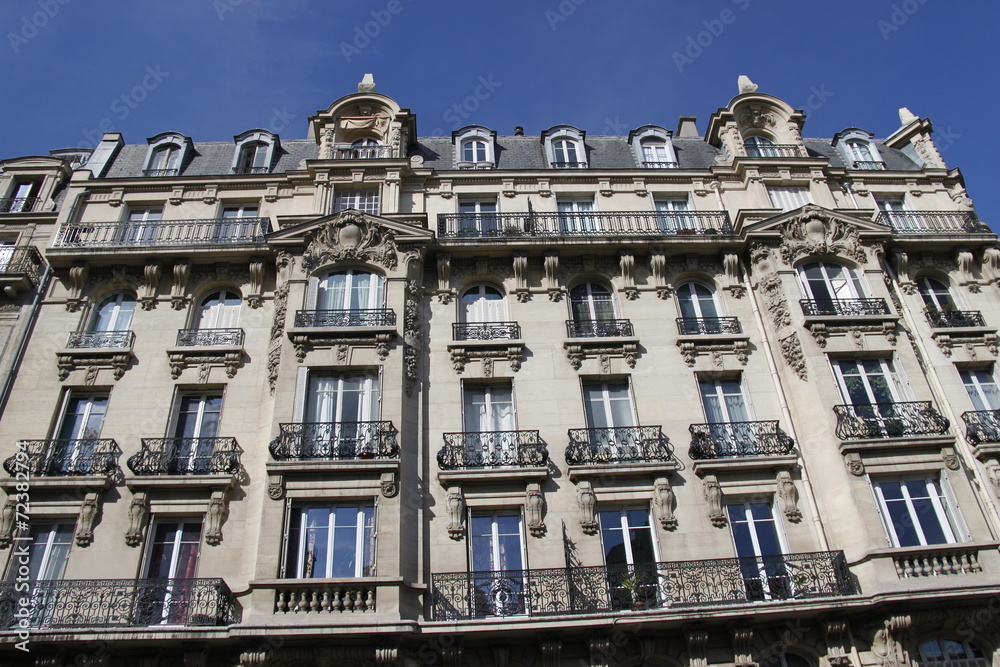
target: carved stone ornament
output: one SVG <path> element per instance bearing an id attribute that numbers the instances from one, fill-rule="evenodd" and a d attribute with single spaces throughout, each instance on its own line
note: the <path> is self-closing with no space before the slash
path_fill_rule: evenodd
<path id="1" fill-rule="evenodd" d="M 546 527 L 543 521 L 544 503 L 544 498 L 538 483 L 527 484 L 525 498 L 525 515 L 528 528 L 531 535 L 535 537 L 543 537 L 546 531 Z"/>
<path id="2" fill-rule="evenodd" d="M 910 615 L 900 615 L 885 619 L 881 627 L 876 632 L 870 649 L 882 667 L 903 667 L 910 664 L 909 657 L 904 645 L 906 631 L 910 628 L 912 622 Z"/>
<path id="3" fill-rule="evenodd" d="M 326 223 L 310 234 L 306 251 L 301 260 L 301 266 L 305 271 L 310 272 L 321 265 L 351 259 L 360 261 L 377 263 L 390 270 L 396 269 L 398 262 L 394 232 L 379 225 L 358 212 L 346 211 Z"/>
<path id="4" fill-rule="evenodd" d="M 387 498 L 391 498 L 398 494 L 398 484 L 395 477 L 395 474 L 391 472 L 387 472 L 381 474 L 380 481 L 380 489 L 383 496 Z"/>
<path id="5" fill-rule="evenodd" d="M 76 544 L 81 547 L 85 547 L 89 545 L 93 542 L 93 530 L 96 519 L 99 512 L 98 497 L 98 493 L 87 493 L 81 505 L 80 511 L 77 522 L 75 537 Z"/>
<path id="6" fill-rule="evenodd" d="M 799 494 L 789 472 L 787 471 L 782 471 L 777 474 L 777 489 L 782 508 L 783 513 L 788 521 L 794 523 L 800 522 L 802 518 L 802 514 L 798 507 Z"/>
<path id="7" fill-rule="evenodd" d="M 710 475 L 705 477 L 704 482 L 704 490 L 705 498 L 708 504 L 709 518 L 713 526 L 721 528 L 726 526 L 726 517 L 724 509 L 724 499 L 721 486 L 715 476 Z"/>
<path id="8" fill-rule="evenodd" d="M 678 525 L 678 521 L 674 515 L 673 507 L 675 496 L 668 479 L 664 477 L 656 479 L 654 482 L 653 503 L 657 517 L 663 529 L 668 531 L 672 531 L 676 529 Z"/>
<path id="9" fill-rule="evenodd" d="M 129 507 L 129 526 L 125 536 L 125 541 L 128 546 L 133 547 L 139 546 L 144 540 L 146 528 L 149 516 L 149 501 L 147 492 L 136 492 L 134 495 Z"/>
<path id="10" fill-rule="evenodd" d="M 771 128 L 776 126 L 777 122 L 773 114 L 766 111 L 763 107 L 756 105 L 751 105 L 744 110 L 739 114 L 738 121 L 741 129 L 749 129 L 754 128 L 758 129 Z"/>
<path id="11" fill-rule="evenodd" d="M 807 205 L 797 214 L 779 227 L 782 238 L 782 242 L 779 251 L 784 262 L 790 266 L 800 257 L 816 255 L 837 255 L 851 259 L 860 264 L 867 263 L 867 253 L 861 245 L 857 227 L 832 217 L 820 207 L 813 205 Z"/>
<path id="12" fill-rule="evenodd" d="M 12 543 L 15 525 L 16 511 L 16 501 L 14 497 L 8 497 L 0 511 L 0 549 L 8 549 Z"/>
<path id="13" fill-rule="evenodd" d="M 596 496 L 589 481 L 581 481 L 578 485 L 578 505 L 580 512 L 580 524 L 584 534 L 597 534 L 596 500 Z"/>
<path id="14" fill-rule="evenodd" d="M 448 513 L 449 521 L 447 529 L 450 538 L 457 540 L 461 540 L 465 533 L 465 514 L 466 504 L 461 490 L 458 486 L 449 488 L 447 498 L 447 503 L 446 508 Z"/>
<path id="15" fill-rule="evenodd" d="M 227 491 L 216 491 L 211 494 L 206 514 L 205 537 L 205 541 L 208 545 L 215 546 L 221 543 L 222 539 L 222 528 L 227 512 Z"/>
<path id="16" fill-rule="evenodd" d="M 750 627 L 744 626 L 738 626 L 731 629 L 734 657 L 734 667 L 756 667 L 757 663 L 752 659 L 752 650 L 751 646 L 753 638 L 753 631 Z"/>
<path id="17" fill-rule="evenodd" d="M 708 633 L 704 631 L 688 631 L 685 636 L 688 650 L 689 660 L 690 667 L 707 667 L 708 663 L 706 651 L 709 637 Z"/>

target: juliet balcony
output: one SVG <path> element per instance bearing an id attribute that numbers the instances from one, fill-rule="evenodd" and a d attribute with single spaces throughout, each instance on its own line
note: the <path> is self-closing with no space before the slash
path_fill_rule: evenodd
<path id="1" fill-rule="evenodd" d="M 19 473 L 26 474 L 30 477 L 107 477 L 118 472 L 118 460 L 122 452 L 115 440 L 107 438 L 86 438 L 84 439 L 59 439 L 25 440 L 18 442 L 18 452 L 4 461 L 3 467 L 13 478 Z"/>
<path id="2" fill-rule="evenodd" d="M 877 315 L 887 315 L 891 313 L 885 300 L 880 298 L 852 298 L 850 299 L 801 299 L 800 304 L 804 313 L 807 317 L 814 316 L 829 316 L 844 317 Z"/>
<path id="3" fill-rule="evenodd" d="M 747 156 L 753 158 L 792 158 L 809 157 L 799 146 L 792 144 L 767 144 L 765 145 L 747 142 L 744 146 Z"/>
<path id="4" fill-rule="evenodd" d="M 0 213 L 27 213 L 34 212 L 41 200 L 37 197 L 11 197 L 9 198 L 0 198 Z"/>
<path id="5" fill-rule="evenodd" d="M 886 164 L 880 160 L 872 160 L 860 161 L 852 161 L 852 168 L 856 170 L 869 171 L 873 171 L 886 170 Z"/>
<path id="6" fill-rule="evenodd" d="M 455 370 L 460 373 L 464 371 L 466 365 L 472 361 L 480 361 L 492 372 L 492 366 L 495 361 L 507 361 L 514 372 L 519 371 L 523 360 L 524 348 L 520 324 L 513 322 L 477 322 L 471 323 L 460 322 L 452 324 L 452 334 L 453 342 L 447 346 Z"/>
<path id="7" fill-rule="evenodd" d="M 296 460 L 300 461 L 321 460 L 394 459 L 400 455 L 396 437 L 398 432 L 391 421 L 364 421 L 360 422 L 333 422 L 287 423 L 280 424 L 280 435 L 269 445 L 269 450 L 276 461 Z"/>
<path id="8" fill-rule="evenodd" d="M 986 327 L 985 319 L 980 311 L 962 311 L 952 310 L 944 311 L 928 309 L 925 314 L 929 323 L 932 328 L 969 328 Z"/>
<path id="9" fill-rule="evenodd" d="M 157 626 L 219 627 L 232 625 L 240 621 L 240 608 L 224 580 L 216 578 L 197 579 L 48 580 L 29 581 L 27 592 L 17 587 L 24 585 L 13 581 L 0 583 L 0 627 L 15 627 L 27 608 L 29 627 L 34 630 L 61 629 L 130 628 Z"/>
<path id="10" fill-rule="evenodd" d="M 548 213 L 530 212 L 518 213 L 438 214 L 438 237 L 448 241 L 454 240 L 491 238 L 530 239 L 537 237 L 548 239 L 563 237 L 659 237 L 733 235 L 733 226 L 726 211 L 665 211 L 661 212 L 570 212 Z"/>
<path id="11" fill-rule="evenodd" d="M 33 246 L 0 246 L 0 285 L 7 296 L 12 298 L 38 284 L 42 272 L 43 262 L 39 251 Z"/>
<path id="12" fill-rule="evenodd" d="M 241 450 L 233 437 L 175 437 L 171 438 L 143 438 L 141 450 L 126 461 L 130 470 L 137 475 L 187 476 L 200 475 L 234 475 L 239 471 Z"/>
<path id="13" fill-rule="evenodd" d="M 334 149 L 334 159 L 343 160 L 364 160 L 394 158 L 392 146 L 339 146 Z"/>
<path id="14" fill-rule="evenodd" d="M 546 466 L 548 459 L 548 451 L 541 439 L 537 430 L 513 430 L 515 431 L 461 432 L 443 434 L 445 445 L 437 454 L 437 460 L 441 470 L 529 467 Z"/>
<path id="15" fill-rule="evenodd" d="M 911 402 L 899 402 L 833 406 L 837 418 L 836 435 L 842 440 L 885 439 L 905 438 L 917 436 L 935 436 L 945 434 L 949 427 L 949 421 L 936 410 L 930 401 L 915 401 Z"/>
<path id="16" fill-rule="evenodd" d="M 143 222 L 114 221 L 110 222 L 70 222 L 63 225 L 54 244 L 54 248 L 140 248 L 154 250 L 162 247 L 211 246 L 215 247 L 254 244 L 263 244 L 265 235 L 271 231 L 271 220 L 266 217 L 161 220 Z"/>
<path id="17" fill-rule="evenodd" d="M 753 421 L 691 424 L 689 428 L 692 438 L 689 454 L 693 460 L 784 456 L 790 453 L 794 445 L 794 440 L 781 429 L 777 420 Z"/>
<path id="18" fill-rule="evenodd" d="M 444 621 L 517 617 L 533 617 L 630 612 L 648 610 L 683 611 L 701 607 L 734 606 L 750 609 L 763 605 L 852 596 L 858 592 L 842 551 L 833 551 L 750 558 L 736 558 L 525 570 L 439 573 L 431 576 L 431 610 L 434 621 Z"/>
<path id="19" fill-rule="evenodd" d="M 971 211 L 881 211 L 875 216 L 875 221 L 891 228 L 895 234 L 991 234 L 992 230 Z"/>
<path id="20" fill-rule="evenodd" d="M 649 463 L 670 461 L 673 457 L 672 448 L 667 437 L 663 434 L 661 426 L 632 426 L 568 429 L 569 444 L 566 449 L 566 461 L 572 465 L 630 463 Z"/>

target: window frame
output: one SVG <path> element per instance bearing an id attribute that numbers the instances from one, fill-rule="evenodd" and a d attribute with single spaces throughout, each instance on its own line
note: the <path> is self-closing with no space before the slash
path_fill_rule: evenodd
<path id="1" fill-rule="evenodd" d="M 933 276 L 921 276 L 916 280 L 917 290 L 926 308 L 930 310 L 945 311 L 962 310 L 958 300 L 948 284 Z M 942 294 L 946 299 L 941 299 Z"/>
<path id="2" fill-rule="evenodd" d="M 573 286 L 568 293 L 569 297 L 567 301 L 570 309 L 570 319 L 577 324 L 583 324 L 589 322 L 603 322 L 618 319 L 618 308 L 612 289 L 601 282 L 590 280 L 584 280 Z M 598 316 L 599 303 L 608 303 L 611 317 Z M 578 317 L 578 306 L 585 305 L 589 318 Z M 604 290 L 599 299 L 595 299 L 594 285 Z M 582 297 L 576 292 L 584 287 L 586 294 Z"/>
<path id="3" fill-rule="evenodd" d="M 711 284 L 701 280 L 691 279 L 682 281 L 674 289 L 679 316 L 685 319 L 711 319 L 723 317 L 721 302 L 718 298 L 718 293 Z M 708 292 L 712 306 L 712 314 L 705 314 L 702 307 L 705 302 L 703 295 L 698 295 L 694 293 L 695 288 L 701 288 Z M 685 315 L 684 303 L 688 303 L 695 314 L 690 316 Z M 687 287 L 687 293 L 686 300 L 683 293 Z"/>
<path id="4" fill-rule="evenodd" d="M 585 132 L 569 125 L 561 125 L 549 129 L 543 132 L 542 136 L 548 168 L 553 169 L 584 169 L 589 167 L 589 161 L 586 150 Z M 576 160 L 570 160 L 571 155 L 575 156 Z"/>
<path id="5" fill-rule="evenodd" d="M 616 380 L 601 378 L 581 378 L 581 397 L 583 405 L 585 421 L 589 429 L 637 428 L 640 424 L 638 417 L 631 378 L 626 376 L 622 379 Z M 613 387 L 619 389 L 624 387 L 629 409 L 626 417 L 632 423 L 619 423 L 613 408 L 614 401 L 623 402 L 623 399 L 612 397 L 609 390 Z M 589 401 L 588 388 L 599 388 L 601 393 L 600 401 Z M 601 406 L 606 425 L 598 425 L 596 417 L 595 406 Z"/>
<path id="6" fill-rule="evenodd" d="M 96 302 L 88 317 L 85 331 L 107 333 L 115 332 L 130 331 L 138 300 L 133 292 L 121 290 L 109 293 Z M 114 300 L 113 314 L 110 320 L 111 328 L 98 328 L 101 310 Z M 132 305 L 128 309 L 128 319 L 124 327 L 119 326 L 123 305 L 126 301 Z"/>
<path id="7" fill-rule="evenodd" d="M 489 282 L 475 282 L 465 287 L 457 300 L 458 317 L 457 321 L 463 324 L 508 323 L 508 316 L 507 299 L 505 291 L 499 287 Z M 496 299 L 490 299 L 484 294 L 488 289 L 500 297 Z M 475 299 L 470 300 L 466 299 L 474 290 L 478 290 L 479 293 Z M 470 311 L 479 310 L 483 315 L 479 317 L 475 312 L 471 313 L 474 317 L 470 317 Z M 491 312 L 499 316 L 495 319 L 491 319 Z M 496 306 L 487 305 L 496 302 Z"/>
<path id="8" fill-rule="evenodd" d="M 464 432 L 484 434 L 517 430 L 517 414 L 513 380 L 497 381 L 491 381 L 463 380 L 461 387 L 462 395 L 462 423 Z M 479 413 L 479 420 L 481 425 L 485 420 L 490 428 L 484 429 L 480 426 L 476 428 L 470 428 L 470 421 L 474 415 L 470 414 L 470 407 L 477 405 L 474 401 L 470 401 L 470 394 L 477 391 L 483 391 L 482 409 Z M 509 422 L 510 428 L 497 428 L 503 422 L 498 423 L 493 413 L 493 405 L 503 406 L 509 404 Z M 494 399 L 494 394 L 499 391 L 507 391 L 507 397 Z"/>
<path id="9" fill-rule="evenodd" d="M 937 474 L 868 477 L 874 497 L 876 508 L 881 518 L 885 535 L 891 548 L 904 548 L 933 546 L 941 544 L 957 544 L 965 542 L 968 532 L 958 506 L 946 477 L 942 472 Z M 915 528 L 919 543 L 912 545 L 902 545 L 882 490 L 881 484 L 898 483 L 904 498 L 891 500 L 895 502 L 903 500 L 909 522 L 907 527 Z M 937 526 L 946 540 L 943 542 L 928 543 L 919 519 L 922 513 L 913 506 L 914 498 L 910 496 L 910 489 L 905 485 L 909 481 L 924 482 L 928 495 L 916 500 L 927 500 L 933 510 Z M 934 484 L 934 493 L 928 488 Z"/>
<path id="10" fill-rule="evenodd" d="M 202 296 L 194 310 L 191 328 L 199 330 L 228 329 L 234 329 L 239 328 L 239 323 L 242 307 L 242 298 L 240 294 L 235 288 L 227 287 L 220 287 L 211 290 Z M 212 313 L 214 321 L 209 322 L 213 326 L 205 326 L 206 312 L 217 305 L 216 313 Z M 206 306 L 207 302 L 214 297 L 218 297 L 213 305 Z M 236 303 L 229 303 L 234 299 Z"/>
<path id="11" fill-rule="evenodd" d="M 350 210 L 356 210 L 362 213 L 376 216 L 380 215 L 381 207 L 380 189 L 376 188 L 361 188 L 345 190 L 335 190 L 333 197 L 333 213 L 337 213 Z"/>
<path id="12" fill-rule="evenodd" d="M 997 379 L 994 367 L 988 370 L 973 368 L 959 369 L 960 378 L 975 411 L 991 411 L 1000 410 L 1000 384 Z M 990 406 L 990 392 L 984 391 L 983 386 L 992 386 L 995 397 L 994 405 Z M 990 383 L 983 382 L 979 375 L 988 376 Z"/>
<path id="13" fill-rule="evenodd" d="M 336 267 L 310 277 L 309 288 L 307 296 L 307 310 L 380 310 L 386 308 L 387 279 L 382 273 L 366 267 L 348 267 L 340 268 Z M 324 285 L 324 281 L 329 281 L 339 275 L 345 275 L 344 285 L 341 291 L 343 295 L 343 301 L 340 308 L 330 307 L 334 304 L 327 303 L 321 308 L 320 303 L 324 293 L 332 293 L 336 290 Z M 355 277 L 365 275 L 372 277 L 375 284 L 370 284 L 367 289 L 366 304 L 357 308 L 350 307 L 353 296 Z"/>
<path id="14" fill-rule="evenodd" d="M 267 174 L 273 171 L 275 153 L 280 146 L 278 135 L 265 130 L 256 129 L 246 131 L 234 137 L 235 146 L 230 170 L 235 174 L 244 175 L 262 173 Z M 265 147 L 263 164 L 258 167 L 256 157 L 258 153 L 255 147 L 254 163 L 250 165 L 245 164 L 245 157 L 247 149 L 253 145 Z"/>
<path id="15" fill-rule="evenodd" d="M 283 537 L 283 551 L 279 575 L 281 579 L 304 581 L 312 579 L 340 578 L 355 579 L 377 577 L 378 499 L 347 499 L 330 502 L 302 499 L 293 502 L 291 497 L 287 504 L 285 533 Z M 304 556 L 308 553 L 304 548 L 309 538 L 304 523 L 308 518 L 309 511 L 327 509 L 327 551 L 325 576 L 304 576 Z M 355 509 L 355 527 L 354 575 L 343 577 L 333 575 L 336 531 L 336 512 L 338 508 Z M 300 519 L 298 528 L 294 525 L 296 517 Z M 293 550 L 293 532 L 297 543 Z M 293 569 L 291 561 L 294 557 L 296 562 Z M 364 513 L 370 509 L 370 517 Z"/>
<path id="16" fill-rule="evenodd" d="M 849 264 L 824 260 L 817 260 L 798 264 L 795 268 L 801 289 L 806 298 L 820 302 L 850 299 L 863 299 L 870 298 L 868 286 L 863 279 L 863 274 Z M 819 281 L 825 286 L 828 296 L 816 295 L 813 290 L 813 280 L 807 274 L 809 267 L 818 267 L 821 274 Z M 844 276 L 838 277 L 832 277 L 829 269 L 834 267 L 841 269 Z M 839 288 L 835 287 L 835 280 L 844 280 L 844 285 Z M 841 292 L 845 286 L 848 290 L 846 295 Z"/>
<path id="17" fill-rule="evenodd" d="M 489 169 L 496 167 L 496 132 L 482 126 L 475 125 L 464 127 L 452 133 L 454 169 L 462 170 Z M 482 144 L 483 153 L 479 156 L 477 148 L 472 149 L 472 159 L 467 159 L 465 146 Z"/>
<path id="18" fill-rule="evenodd" d="M 783 214 L 814 203 L 812 196 L 810 187 L 807 185 L 765 185 L 771 207 L 779 209 Z"/>

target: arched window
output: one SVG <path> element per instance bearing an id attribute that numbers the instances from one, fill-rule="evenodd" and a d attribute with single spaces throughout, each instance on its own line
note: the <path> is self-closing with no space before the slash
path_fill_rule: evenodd
<path id="1" fill-rule="evenodd" d="M 803 289 L 808 297 L 816 301 L 829 305 L 833 302 L 850 299 L 859 299 L 865 296 L 860 278 L 853 269 L 833 262 L 820 261 L 801 265 L 798 270 L 800 279 Z"/>
<path id="2" fill-rule="evenodd" d="M 506 321 L 505 299 L 503 293 L 495 287 L 485 284 L 477 284 L 464 291 L 461 297 L 459 306 L 460 310 L 459 316 L 463 323 L 485 323 L 490 322 L 497 323 Z"/>
<path id="3" fill-rule="evenodd" d="M 136 300 L 134 295 L 126 293 L 115 293 L 104 298 L 94 311 L 89 330 L 97 332 L 114 332 L 129 331 L 132 317 L 135 307 Z"/>
<path id="4" fill-rule="evenodd" d="M 746 138 L 744 143 L 748 156 L 755 157 L 779 157 L 779 152 L 774 142 L 770 138 L 758 135 L 754 135 Z"/>
<path id="5" fill-rule="evenodd" d="M 578 324 L 588 322 L 613 320 L 615 316 L 614 306 L 610 290 L 602 284 L 591 282 L 586 282 L 578 285 L 570 291 L 570 303 L 573 320 Z"/>
<path id="6" fill-rule="evenodd" d="M 479 163 L 484 163 L 488 161 L 488 146 L 485 140 L 479 139 L 472 139 L 462 142 L 462 154 L 461 158 L 462 162 Z"/>
<path id="7" fill-rule="evenodd" d="M 720 311 L 714 291 L 710 286 L 700 282 L 689 281 L 680 284 L 677 288 L 676 294 L 680 313 L 679 325 L 680 333 L 686 335 L 697 334 L 741 333 L 736 318 L 720 318 Z"/>
<path id="8" fill-rule="evenodd" d="M 206 296 L 199 305 L 195 323 L 195 328 L 202 330 L 211 329 L 232 329 L 238 327 L 241 298 L 237 293 L 227 290 L 218 290 Z"/>
<path id="9" fill-rule="evenodd" d="M 351 145 L 350 156 L 351 159 L 371 159 L 383 157 L 382 151 L 382 147 L 376 139 L 372 138 L 362 138 L 354 141 Z"/>
<path id="10" fill-rule="evenodd" d="M 553 162 L 551 166 L 555 168 L 575 168 L 585 166 L 585 162 L 581 156 L 582 152 L 575 140 L 567 138 L 559 138 L 552 141 Z"/>
<path id="11" fill-rule="evenodd" d="M 940 638 L 919 643 L 920 658 L 918 663 L 923 667 L 987 667 L 985 655 L 975 644 L 955 638 Z"/>
<path id="12" fill-rule="evenodd" d="M 933 278 L 925 277 L 921 277 L 917 282 L 917 286 L 924 303 L 928 310 L 943 311 L 953 311 L 958 309 L 948 287 L 940 281 Z"/>
<path id="13" fill-rule="evenodd" d="M 872 162 L 877 159 L 872 153 L 869 142 L 855 139 L 846 142 L 849 151 L 855 161 Z"/>
<path id="14" fill-rule="evenodd" d="M 316 287 L 315 310 L 361 310 L 382 309 L 384 302 L 384 279 L 380 275 L 361 269 L 349 269 L 325 274 L 317 280 Z"/>
<path id="15" fill-rule="evenodd" d="M 179 173 L 181 149 L 177 144 L 166 144 L 156 148 L 153 153 L 146 171 L 146 176 L 174 176 Z"/>
<path id="16" fill-rule="evenodd" d="M 676 162 L 671 158 L 673 157 L 665 140 L 657 138 L 644 139 L 640 144 L 641 149 L 643 166 L 655 168 L 665 168 L 676 167 Z"/>
<path id="17" fill-rule="evenodd" d="M 265 142 L 250 142 L 241 147 L 240 153 L 237 165 L 234 171 L 239 174 L 250 174 L 269 173 L 268 156 L 270 147 Z"/>

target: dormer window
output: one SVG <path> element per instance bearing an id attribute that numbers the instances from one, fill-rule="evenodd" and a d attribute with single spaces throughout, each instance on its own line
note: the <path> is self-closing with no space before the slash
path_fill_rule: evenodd
<path id="1" fill-rule="evenodd" d="M 189 138 L 176 133 L 164 133 L 148 139 L 149 144 L 146 165 L 142 175 L 157 177 L 176 176 L 180 174 L 186 154 L 191 142 Z"/>
<path id="2" fill-rule="evenodd" d="M 585 144 L 585 132 L 571 126 L 564 125 L 548 129 L 542 133 L 542 139 L 549 164 L 551 168 L 560 169 L 587 168 L 588 166 Z"/>
<path id="3" fill-rule="evenodd" d="M 275 150 L 278 145 L 278 136 L 267 131 L 258 129 L 248 131 L 234 137 L 236 148 L 233 159 L 232 170 L 234 174 L 266 174 L 271 172 Z"/>
<path id="4" fill-rule="evenodd" d="M 455 144 L 455 163 L 457 169 L 492 169 L 495 165 L 495 153 L 494 149 L 495 137 L 495 132 L 481 126 L 468 126 L 453 133 L 453 140 Z"/>
<path id="5" fill-rule="evenodd" d="M 774 141 L 767 137 L 761 136 L 751 136 L 746 138 L 744 144 L 748 156 L 753 157 L 780 157 L 779 151 Z"/>
<path id="6" fill-rule="evenodd" d="M 389 152 L 390 147 L 380 144 L 377 139 L 369 137 L 365 137 L 355 140 L 350 145 L 344 144 L 336 148 L 335 159 L 342 159 L 363 160 L 392 157 Z"/>
<path id="7" fill-rule="evenodd" d="M 641 167 L 662 169 L 677 168 L 678 164 L 672 142 L 672 133 L 659 126 L 648 125 L 637 129 L 630 132 L 628 141 L 631 146 L 637 162 Z"/>
<path id="8" fill-rule="evenodd" d="M 856 128 L 850 128 L 836 134 L 833 139 L 833 145 L 839 152 L 847 168 L 858 170 L 885 170 L 886 166 L 873 140 L 874 136 L 869 132 Z"/>

